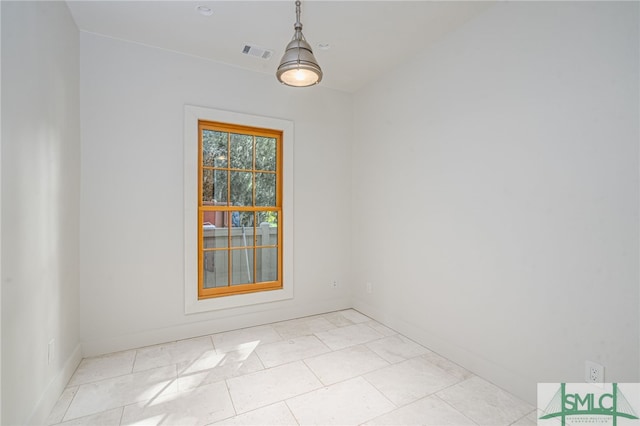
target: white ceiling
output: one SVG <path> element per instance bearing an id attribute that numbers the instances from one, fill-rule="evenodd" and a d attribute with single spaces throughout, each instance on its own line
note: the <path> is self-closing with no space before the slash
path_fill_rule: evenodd
<path id="1" fill-rule="evenodd" d="M 255 71 L 274 75 L 284 48 L 294 34 L 295 10 L 294 1 L 191 1 L 68 1 L 69 8 L 80 30 L 131 41 L 193 55 Z M 324 76 L 321 85 L 335 89 L 352 92 L 426 48 L 431 43 L 491 6 L 493 2 L 475 1 L 338 1 L 309 0 L 301 2 L 303 32 L 323 70 Z M 275 51 L 269 61 L 241 53 L 247 43 Z M 203 16 L 195 10 L 201 4 L 213 9 L 213 16 Z M 327 51 L 317 46 L 321 43 L 330 44 Z"/>

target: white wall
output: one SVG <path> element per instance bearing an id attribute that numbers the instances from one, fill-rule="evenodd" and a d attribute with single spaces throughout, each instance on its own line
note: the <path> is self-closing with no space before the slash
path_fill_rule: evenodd
<path id="1" fill-rule="evenodd" d="M 79 37 L 77 29 L 64 2 L 2 2 L 2 248 L 2 425 L 41 424 L 53 405 L 80 360 L 78 295 L 80 156 L 79 95 Z M 53 360 L 48 364 L 48 342 L 54 338 Z"/>
<path id="2" fill-rule="evenodd" d="M 355 95 L 352 191 L 354 306 L 534 403 L 537 382 L 581 382 L 586 359 L 605 365 L 606 381 L 639 382 L 639 187 L 638 183 L 639 45 L 638 2 L 512 2 L 499 4 Z M 372 282 L 373 294 L 366 294 L 365 282 Z"/>
<path id="3" fill-rule="evenodd" d="M 321 87 L 298 90 L 279 85 L 273 75 L 258 74 L 197 58 L 85 33 L 81 33 L 82 172 L 81 203 L 81 337 L 86 355 L 100 353 L 349 307 L 350 249 L 349 245 L 350 195 L 350 144 L 352 133 L 352 100 L 349 95 Z M 295 190 L 294 259 L 294 299 L 285 301 L 199 314 L 184 315 L 183 172 L 183 121 L 185 104 L 291 120 L 295 126 L 294 179 Z M 338 289 L 331 288 L 329 284 L 335 277 L 341 284 Z"/>

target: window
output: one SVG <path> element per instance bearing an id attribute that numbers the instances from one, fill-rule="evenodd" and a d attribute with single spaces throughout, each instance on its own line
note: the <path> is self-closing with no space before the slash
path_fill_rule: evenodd
<path id="1" fill-rule="evenodd" d="M 199 120 L 198 125 L 198 286 L 198 299 L 248 293 L 282 288 L 283 255 L 282 162 L 283 154 L 282 143 L 283 131 Z"/>
<path id="2" fill-rule="evenodd" d="M 183 274 L 184 314 L 193 314 L 238 308 L 293 299 L 295 283 L 294 252 L 294 232 L 293 225 L 295 221 L 294 200 L 294 156 L 295 138 L 294 123 L 286 119 L 256 115 L 192 105 L 184 105 L 183 152 L 183 186 L 184 202 L 183 206 L 184 264 Z M 278 273 L 281 288 L 268 291 L 259 291 L 230 294 L 224 297 L 201 297 L 199 293 L 200 255 L 200 242 L 204 219 L 199 219 L 202 196 L 199 192 L 201 183 L 200 170 L 202 166 L 200 141 L 200 126 L 201 122 L 222 123 L 236 123 L 259 129 L 276 129 L 281 132 L 281 136 L 278 157 L 281 162 L 278 166 L 279 185 L 281 190 L 278 238 L 281 243 L 278 254 L 280 261 Z M 236 211 L 241 212 L 236 207 L 230 212 Z"/>

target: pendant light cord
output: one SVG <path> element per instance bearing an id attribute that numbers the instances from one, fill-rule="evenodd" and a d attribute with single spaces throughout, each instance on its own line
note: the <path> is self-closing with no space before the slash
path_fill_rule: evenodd
<path id="1" fill-rule="evenodd" d="M 298 45 L 297 58 L 298 70 L 300 65 L 300 40 L 304 40 L 304 36 L 302 34 L 302 24 L 300 19 L 301 11 L 301 4 L 300 0 L 296 0 L 295 4 L 296 6 L 296 22 L 294 25 L 295 32 L 294 39 L 298 41 Z"/>
<path id="2" fill-rule="evenodd" d="M 301 35 L 302 27 L 302 26 L 300 18 L 301 12 L 301 7 L 300 9 L 301 4 L 300 0 L 296 0 L 295 4 L 296 6 L 296 23 L 294 24 L 294 28 L 296 32 L 296 36 L 297 38 L 300 33 Z"/>

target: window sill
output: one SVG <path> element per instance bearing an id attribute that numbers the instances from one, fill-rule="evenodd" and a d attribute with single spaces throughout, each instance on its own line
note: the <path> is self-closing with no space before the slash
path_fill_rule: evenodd
<path id="1" fill-rule="evenodd" d="M 281 289 L 264 291 L 252 293 L 225 296 L 203 299 L 199 299 L 187 301 L 185 305 L 185 314 L 199 313 L 217 310 L 227 309 L 259 304 L 287 300 L 293 298 L 293 290 L 291 286 L 285 286 Z"/>

